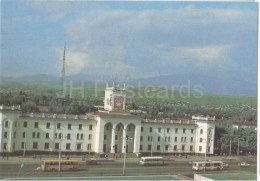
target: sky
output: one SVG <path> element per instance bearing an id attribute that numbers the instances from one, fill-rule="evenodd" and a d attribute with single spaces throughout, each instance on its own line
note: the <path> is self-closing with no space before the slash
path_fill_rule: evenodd
<path id="1" fill-rule="evenodd" d="M 199 74 L 239 78 L 255 82 L 257 78 L 257 22 L 258 4 L 254 2 L 173 2 L 169 1 L 163 2 L 132 2 L 104 1 L 100 2 L 88 1 L 31 1 L 1 0 L 2 11 L 1 16 L 1 75 L 8 77 L 15 77 L 39 74 L 47 74 L 59 76 L 61 71 L 61 65 L 64 45 L 66 44 L 66 76 L 81 73 L 91 75 L 111 75 L 126 76 L 137 78 L 176 74 Z"/>

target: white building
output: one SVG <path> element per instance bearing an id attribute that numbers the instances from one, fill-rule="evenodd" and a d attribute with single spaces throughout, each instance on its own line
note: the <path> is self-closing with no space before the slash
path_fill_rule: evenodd
<path id="1" fill-rule="evenodd" d="M 189 154 L 205 154 L 205 150 L 209 154 L 213 154 L 215 129 L 214 121 L 210 120 L 201 119 L 183 120 L 171 120 L 167 119 L 161 120 L 145 120 L 138 116 L 130 114 L 126 112 L 117 112 L 109 110 L 125 110 L 125 96 L 124 94 L 107 87 L 105 93 L 104 107 L 107 111 L 86 114 L 86 115 L 59 115 L 47 113 L 42 113 L 38 114 L 34 113 L 22 113 L 16 110 L 6 110 L 3 108 L 0 113 L 0 124 L 1 128 L 0 135 L 1 152 L 34 152 L 39 151 L 44 152 L 57 152 L 61 143 L 61 152 L 73 152 L 78 153 L 82 152 L 109 153 L 122 153 L 126 152 L 133 153 L 143 153 L 147 152 L 158 153 Z M 114 101 L 116 97 L 122 97 L 118 100 Z M 116 101 L 120 102 L 116 106 Z"/>

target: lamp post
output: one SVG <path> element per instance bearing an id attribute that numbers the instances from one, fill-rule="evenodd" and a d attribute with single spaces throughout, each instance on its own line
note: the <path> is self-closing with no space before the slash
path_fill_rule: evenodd
<path id="1" fill-rule="evenodd" d="M 60 176 L 61 164 L 61 145 L 63 140 L 62 136 L 59 141 L 60 141 L 59 146 L 59 163 L 58 172 L 58 176 Z"/>
<path id="2" fill-rule="evenodd" d="M 205 152 L 204 165 L 204 173 L 206 170 L 206 161 L 207 153 L 207 149 L 208 135 L 208 130 L 213 128 L 211 127 L 210 127 L 206 129 L 206 134 L 205 143 L 206 141 L 205 146 Z"/>
<path id="3" fill-rule="evenodd" d="M 126 144 L 124 146 L 124 156 L 123 169 L 123 175 L 125 175 L 126 161 Z M 128 141 L 126 137 L 125 138 L 125 143 L 128 143 L 126 142 Z M 132 140 L 132 138 L 129 138 L 129 140 Z"/>

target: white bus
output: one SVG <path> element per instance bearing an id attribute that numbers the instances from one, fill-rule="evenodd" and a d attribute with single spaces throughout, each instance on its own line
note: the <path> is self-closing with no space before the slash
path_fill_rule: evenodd
<path id="1" fill-rule="evenodd" d="M 223 162 L 221 161 L 209 161 L 203 162 L 205 161 L 201 161 L 199 162 L 193 162 L 192 165 L 192 169 L 195 170 L 204 170 L 205 167 L 205 170 L 223 170 Z"/>
<path id="2" fill-rule="evenodd" d="M 144 166 L 147 165 L 164 165 L 164 161 L 163 157 L 141 157 L 140 162 L 139 160 L 139 164 Z"/>

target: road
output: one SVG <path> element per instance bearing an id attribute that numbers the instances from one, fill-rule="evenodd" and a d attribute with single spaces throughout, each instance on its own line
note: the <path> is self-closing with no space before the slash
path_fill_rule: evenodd
<path id="1" fill-rule="evenodd" d="M 191 166 L 186 162 L 170 162 L 163 166 L 141 166 L 136 162 L 132 162 L 126 163 L 125 175 L 129 176 L 148 175 L 178 175 L 178 174 L 191 176 L 195 173 L 198 173 L 198 171 L 191 170 Z M 123 174 L 123 164 L 122 160 L 118 161 L 104 161 L 100 162 L 96 165 L 87 165 L 82 162 L 79 165 L 79 171 L 69 172 L 61 172 L 59 176 L 68 178 L 71 177 L 85 177 L 104 176 L 115 175 L 119 176 Z M 41 177 L 45 178 L 50 177 L 57 177 L 59 173 L 55 172 L 43 172 L 35 169 L 40 165 L 33 163 L 24 164 L 21 169 L 21 164 L 6 164 L 0 163 L 0 172 L 1 170 L 0 177 L 3 178 L 24 178 Z M 230 162 L 230 167 L 228 170 L 218 171 L 213 171 L 213 173 L 226 172 L 247 172 L 256 173 L 256 165 L 253 164 L 249 167 L 239 167 L 236 162 Z M 204 173 L 201 170 L 199 173 Z M 206 171 L 208 173 L 212 172 Z"/>

